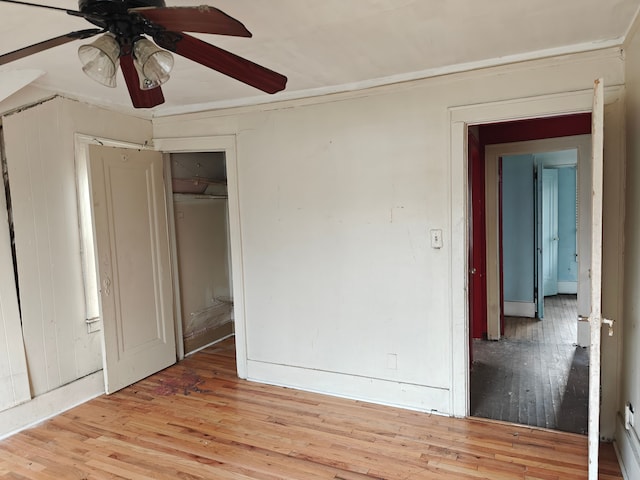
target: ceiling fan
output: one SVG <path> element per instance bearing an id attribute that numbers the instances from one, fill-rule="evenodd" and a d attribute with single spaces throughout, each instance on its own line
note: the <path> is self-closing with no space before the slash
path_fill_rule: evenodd
<path id="1" fill-rule="evenodd" d="M 218 9 L 207 5 L 188 7 L 167 7 L 164 0 L 78 0 L 78 11 L 15 0 L 0 0 L 4 2 L 61 11 L 73 16 L 82 17 L 97 27 L 72 32 L 7 53 L 0 56 L 0 65 L 79 39 L 86 39 L 102 33 L 94 42 L 79 47 L 78 54 L 86 74 L 106 86 L 115 87 L 115 75 L 120 65 L 134 108 L 150 108 L 164 103 L 164 97 L 160 86 L 168 80 L 173 63 L 172 52 L 215 70 L 270 94 L 283 90 L 286 85 L 287 77 L 185 33 L 190 32 L 247 37 L 253 36 L 242 23 Z"/>

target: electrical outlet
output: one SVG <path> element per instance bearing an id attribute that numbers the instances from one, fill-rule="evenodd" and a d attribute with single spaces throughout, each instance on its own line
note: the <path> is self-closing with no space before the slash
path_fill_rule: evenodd
<path id="1" fill-rule="evenodd" d="M 397 354 L 393 353 L 388 353 L 387 356 L 387 367 L 388 369 L 397 370 Z"/>
<path id="2" fill-rule="evenodd" d="M 442 233 L 442 229 L 433 229 L 430 231 L 431 237 L 431 247 L 435 249 L 439 249 L 443 247 Z"/>

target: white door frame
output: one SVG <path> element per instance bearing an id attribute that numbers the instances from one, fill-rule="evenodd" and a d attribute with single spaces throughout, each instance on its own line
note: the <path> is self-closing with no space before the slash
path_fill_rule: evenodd
<path id="1" fill-rule="evenodd" d="M 228 205 L 233 300 L 235 337 L 236 337 L 236 351 L 237 373 L 240 378 L 247 378 L 247 358 L 245 312 L 244 297 L 244 280 L 243 257 L 239 200 L 238 173 L 236 151 L 236 135 L 225 135 L 221 136 L 161 138 L 153 139 L 153 149 L 165 153 L 206 152 L 224 152 L 227 169 Z M 179 291 L 177 287 L 177 275 L 174 275 L 174 303 L 176 310 L 176 341 L 180 358 L 184 357 L 184 350 L 182 338 L 182 324 L 180 312 Z M 173 219 L 173 202 L 168 202 L 170 238 L 175 239 L 175 223 Z M 177 253 L 173 239 L 171 249 L 173 268 L 177 266 Z M 170 179 L 165 178 L 165 181 L 170 183 Z"/>
<path id="2" fill-rule="evenodd" d="M 469 124 L 483 124 L 532 118 L 591 112 L 593 97 L 593 89 L 509 100 L 491 103 L 453 107 L 449 108 L 450 128 L 450 143 L 449 158 L 451 198 L 451 233 L 450 298 L 451 349 L 452 355 L 451 369 L 450 408 L 451 414 L 457 417 L 465 417 L 469 415 L 469 339 L 468 274 L 468 223 L 470 213 L 467 208 L 468 177 L 467 154 L 467 129 Z M 605 88 L 605 105 L 621 99 L 624 87 L 614 87 Z"/>

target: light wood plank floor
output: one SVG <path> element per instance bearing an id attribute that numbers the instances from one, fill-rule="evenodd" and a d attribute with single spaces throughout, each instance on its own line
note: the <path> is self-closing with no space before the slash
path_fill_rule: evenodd
<path id="1" fill-rule="evenodd" d="M 323 479 L 346 480 L 383 479 L 587 479 L 587 438 L 578 435 L 475 419 L 454 419 L 238 380 L 235 375 L 234 346 L 231 340 L 193 355 L 181 363 L 110 396 L 102 396 L 43 423 L 0 442 L 0 477 L 8 479 L 196 479 Z M 611 445 L 601 447 L 601 479 L 622 479 Z"/>

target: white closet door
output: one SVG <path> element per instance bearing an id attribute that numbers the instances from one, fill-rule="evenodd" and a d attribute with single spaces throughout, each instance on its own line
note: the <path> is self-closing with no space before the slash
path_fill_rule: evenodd
<path id="1" fill-rule="evenodd" d="M 90 177 L 96 241 L 96 252 L 104 336 L 105 389 L 109 394 L 177 362 L 174 330 L 173 301 L 162 156 L 157 152 L 90 145 Z"/>

